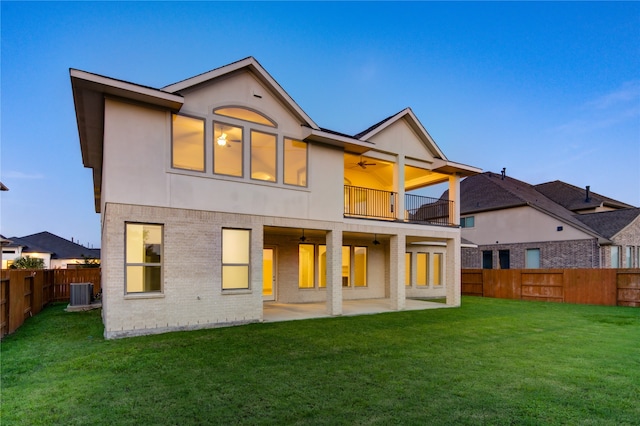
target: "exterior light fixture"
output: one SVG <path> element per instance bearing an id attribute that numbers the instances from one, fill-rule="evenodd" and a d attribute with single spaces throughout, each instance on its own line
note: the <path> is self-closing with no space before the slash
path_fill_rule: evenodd
<path id="1" fill-rule="evenodd" d="M 374 234 L 374 239 L 373 244 L 375 245 L 379 245 L 380 243 L 377 239 L 377 234 Z"/>

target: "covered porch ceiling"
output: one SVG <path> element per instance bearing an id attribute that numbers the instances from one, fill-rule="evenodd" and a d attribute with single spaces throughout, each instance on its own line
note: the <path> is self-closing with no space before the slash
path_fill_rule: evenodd
<path id="1" fill-rule="evenodd" d="M 349 153 L 344 153 L 344 173 L 345 183 L 350 185 L 383 190 L 393 190 L 394 183 L 395 163 L 385 159 Z M 404 192 L 410 191 L 445 182 L 449 180 L 449 174 L 440 173 L 435 171 L 411 165 L 404 165 Z"/>

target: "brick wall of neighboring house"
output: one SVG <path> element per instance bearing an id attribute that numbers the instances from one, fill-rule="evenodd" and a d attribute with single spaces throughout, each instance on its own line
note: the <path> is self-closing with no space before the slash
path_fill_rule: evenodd
<path id="1" fill-rule="evenodd" d="M 482 245 L 477 248 L 462 248 L 462 255 L 463 269 L 472 268 L 482 268 L 482 251 L 492 250 L 493 269 L 499 269 L 498 250 L 509 250 L 510 269 L 525 269 L 526 249 L 540 249 L 540 268 L 546 269 L 561 268 L 600 268 L 600 251 L 596 238 L 588 240 L 579 240 L 548 242 L 503 244 Z"/>
<path id="2" fill-rule="evenodd" d="M 640 268 L 640 217 L 637 217 L 633 222 L 612 238 L 612 245 L 608 246 L 603 246 L 601 250 L 602 254 L 603 267 L 609 268 L 612 267 L 612 259 L 611 257 L 612 247 L 618 247 L 619 268 Z M 627 258 L 626 253 L 627 247 L 631 247 L 631 265 L 627 264 Z"/>

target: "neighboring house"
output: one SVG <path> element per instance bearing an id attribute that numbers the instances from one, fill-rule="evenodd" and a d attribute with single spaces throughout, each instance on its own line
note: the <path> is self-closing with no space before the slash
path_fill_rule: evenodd
<path id="1" fill-rule="evenodd" d="M 585 268 L 640 267 L 640 209 L 592 192 L 588 186 L 583 190 L 560 181 L 551 182 L 534 186 L 507 176 L 504 172 L 500 174 L 487 172 L 467 178 L 460 183 L 462 237 L 476 244 L 477 248 L 463 247 L 463 268 Z"/>
<path id="2" fill-rule="evenodd" d="M 106 338 L 263 321 L 263 301 L 290 303 L 325 302 L 330 315 L 341 315 L 343 299 L 387 298 L 394 309 L 403 310 L 406 298 L 446 297 L 447 305 L 460 305 L 460 238 L 458 193 L 460 178 L 481 172 L 476 168 L 449 161 L 410 109 L 406 109 L 353 136 L 319 127 L 293 100 L 255 59 L 251 57 L 159 89 L 72 69 L 70 73 L 84 166 L 93 169 L 96 211 L 101 213 L 103 313 Z M 416 189 L 448 181 L 453 200 L 444 201 L 408 194 Z M 443 204 L 439 219 L 414 217 L 416 209 L 426 203 Z"/>
<path id="3" fill-rule="evenodd" d="M 2 268 L 5 269 L 11 266 L 11 265 L 16 258 L 23 257 L 42 258 L 46 269 L 69 269 L 73 268 L 84 267 L 88 261 L 99 261 L 100 257 L 100 249 L 96 249 L 88 248 L 48 232 L 42 232 L 22 237 L 12 237 L 8 239 L 8 243 L 2 245 Z"/>

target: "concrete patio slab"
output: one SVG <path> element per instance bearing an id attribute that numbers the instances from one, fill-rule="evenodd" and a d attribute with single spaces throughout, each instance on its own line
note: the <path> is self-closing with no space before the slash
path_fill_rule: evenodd
<path id="1" fill-rule="evenodd" d="M 327 318 L 333 316 L 328 314 L 325 302 L 311 303 L 292 304 L 273 302 L 265 302 L 263 306 L 263 322 L 276 322 L 318 318 Z M 345 300 L 342 302 L 343 308 L 342 316 L 350 316 L 374 314 L 388 312 L 399 312 L 391 308 L 391 303 L 390 299 L 366 299 L 362 300 Z M 447 308 L 452 307 L 442 303 L 434 302 L 423 300 L 406 299 L 406 303 L 405 310 L 422 310 Z"/>

